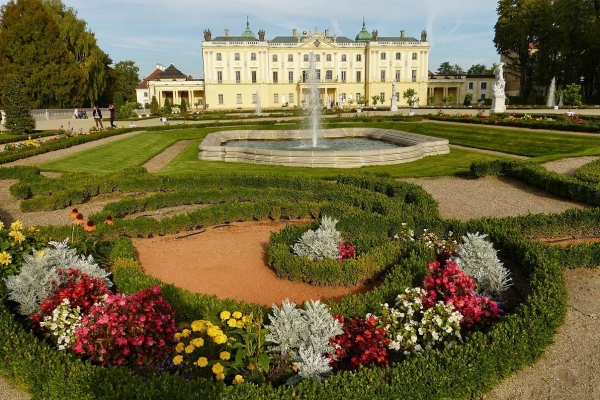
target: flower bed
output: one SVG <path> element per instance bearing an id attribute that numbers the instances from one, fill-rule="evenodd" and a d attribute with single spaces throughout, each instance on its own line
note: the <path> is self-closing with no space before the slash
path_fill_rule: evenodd
<path id="1" fill-rule="evenodd" d="M 441 332 L 432 328 L 430 321 L 439 320 L 429 313 L 421 319 L 424 340 L 420 348 L 432 347 L 420 355 L 400 355 L 384 369 L 385 354 L 396 350 L 376 347 L 372 341 L 367 347 L 375 352 L 376 358 L 361 352 L 348 352 L 347 362 L 340 363 L 340 371 L 360 364 L 372 366 L 329 376 L 319 367 L 321 361 L 299 347 L 291 346 L 297 351 L 296 372 L 293 363 L 286 372 L 279 369 L 281 379 L 296 376 L 298 370 L 316 379 L 306 379 L 294 386 L 254 385 L 246 382 L 257 382 L 248 371 L 251 361 L 246 364 L 225 366 L 225 362 L 237 363 L 237 351 L 220 350 L 209 357 L 198 354 L 195 369 L 212 363 L 206 379 L 150 372 L 132 375 L 128 368 L 105 368 L 81 361 L 73 355 L 56 351 L 51 343 L 38 341 L 13 320 L 4 300 L 0 309 L 0 369 L 18 372 L 20 377 L 39 397 L 62 398 L 80 398 L 87 395 L 96 398 L 188 398 L 201 394 L 206 398 L 362 398 L 472 398 L 482 394 L 508 375 L 539 358 L 564 318 L 566 295 L 559 262 L 565 253 L 558 249 L 550 251 L 543 245 L 527 241 L 518 230 L 519 222 L 505 223 L 501 220 L 472 221 L 467 224 L 439 220 L 434 212 L 422 213 L 428 202 L 419 203 L 421 189 L 382 178 L 361 177 L 340 179 L 337 183 L 325 184 L 332 189 L 340 185 L 340 193 L 353 192 L 366 194 L 346 198 L 358 207 L 329 202 L 319 207 L 322 213 L 340 219 L 340 229 L 351 243 L 368 243 L 367 237 L 353 236 L 363 224 L 367 232 L 377 232 L 375 221 L 383 220 L 377 210 L 390 214 L 389 228 L 383 235 L 390 238 L 405 237 L 406 229 L 400 224 L 408 215 L 415 232 L 428 228 L 441 234 L 452 230 L 459 237 L 469 232 L 486 232 L 506 263 L 510 263 L 529 283 L 527 299 L 509 315 L 473 334 L 461 335 L 463 342 L 451 346 L 437 345 Z M 381 337 L 381 329 L 394 321 L 383 321 L 380 327 L 366 313 L 385 318 L 383 303 L 396 304 L 385 311 L 398 319 L 401 307 L 408 298 L 397 300 L 406 290 L 423 284 L 436 252 L 420 240 L 406 242 L 397 252 L 397 261 L 390 266 L 378 287 L 364 295 L 348 295 L 338 303 L 327 304 L 327 313 L 342 315 L 337 320 L 347 334 L 335 340 L 358 350 L 355 339 L 360 336 Z M 124 295 L 131 295 L 157 285 L 161 287 L 160 295 L 170 304 L 180 325 L 179 332 L 183 336 L 184 330 L 205 333 L 202 329 L 195 331 L 192 323 L 203 320 L 219 327 L 228 338 L 244 334 L 238 323 L 245 316 L 265 316 L 270 312 L 262 307 L 190 293 L 144 275 L 131 257 L 130 247 L 122 244 L 110 251 L 114 283 Z M 456 316 L 448 304 L 437 306 L 437 295 L 447 297 L 443 290 L 424 285 L 426 293 L 436 292 L 436 299 L 416 296 L 410 298 L 423 305 L 433 302 L 439 319 L 450 330 L 448 338 L 456 337 Z M 357 209 L 368 210 L 374 217 L 361 219 L 359 226 L 342 225 L 342 215 Z M 239 187 L 261 184 L 265 187 L 277 186 L 282 181 L 245 177 Z M 233 211 L 221 208 L 217 218 L 222 221 L 234 217 Z M 468 289 L 473 283 L 460 278 L 461 286 Z M 185 338 L 184 353 L 192 354 L 203 346 L 196 346 L 187 353 Z M 6 299 L 5 284 L 0 284 L 1 298 Z M 61 229 L 43 231 L 45 235 L 61 233 Z M 186 229 L 188 222 L 180 219 L 179 228 Z M 114 227 L 120 231 L 122 220 L 115 220 Z M 232 312 L 226 319 L 220 314 L 223 310 Z M 298 180 L 295 184 L 309 185 L 309 181 Z M 253 353 L 252 357 L 260 364 L 259 354 Z M 150 232 L 158 233 L 155 226 L 150 225 Z M 316 376 L 328 379 L 323 385 Z M 99 229 L 95 234 L 110 236 Z M 391 338 L 397 342 L 401 331 Z M 376 193 L 383 194 L 390 202 L 385 201 Z M 254 338 L 263 333 L 253 330 Z M 339 354 L 338 359 L 343 360 L 346 354 Z M 393 226 L 392 217 L 399 222 Z M 39 358 L 47 361 L 40 365 Z M 324 315 L 316 310 L 314 315 Z"/>

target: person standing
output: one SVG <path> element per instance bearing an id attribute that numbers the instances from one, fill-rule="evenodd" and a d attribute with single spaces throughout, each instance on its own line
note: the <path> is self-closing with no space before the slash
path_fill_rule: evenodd
<path id="1" fill-rule="evenodd" d="M 113 104 L 111 103 L 108 108 L 108 110 L 110 114 L 110 124 L 111 128 L 116 128 L 118 127 L 114 124 L 115 116 L 115 109 Z"/>
<path id="2" fill-rule="evenodd" d="M 96 127 L 100 126 L 103 130 L 102 117 L 101 111 L 98 107 L 98 105 L 95 105 L 93 111 L 93 117 L 95 121 Z"/>

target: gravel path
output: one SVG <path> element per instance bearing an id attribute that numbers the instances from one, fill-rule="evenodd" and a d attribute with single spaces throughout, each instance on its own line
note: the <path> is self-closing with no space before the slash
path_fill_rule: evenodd
<path id="1" fill-rule="evenodd" d="M 597 314 L 600 309 L 600 296 L 597 290 L 600 285 L 600 270 L 574 270 L 564 272 L 569 294 L 566 324 L 560 328 L 555 340 L 538 363 L 521 371 L 495 388 L 485 399 L 503 400 L 516 399 L 563 399 L 567 400 L 600 399 L 600 321 Z M 565 201 L 506 177 L 488 177 L 476 180 L 451 177 L 406 179 L 422 186 L 439 202 L 441 217 L 464 219 L 492 216 L 499 217 L 532 213 L 555 213 L 574 207 L 587 207 L 582 204 Z M 22 214 L 17 204 L 7 191 L 12 181 L 0 179 L 0 211 L 5 222 L 20 218 L 27 224 L 45 224 L 49 223 L 64 224 L 69 222 L 66 210 L 50 212 Z M 18 161 L 10 165 L 29 165 L 64 156 L 71 153 L 125 137 L 121 135 L 79 146 Z M 549 163 L 548 168 L 561 173 L 569 174 L 582 165 L 592 160 L 588 156 Z M 100 210 L 105 204 L 117 198 L 108 196 L 104 198 L 98 198 L 78 207 L 87 214 Z M 29 399 L 28 395 L 15 391 L 0 378 L 0 399 Z M 157 158 L 155 165 L 162 167 L 172 159 L 166 156 Z M 134 135 L 140 132 L 133 132 L 125 135 Z"/>
<path id="2" fill-rule="evenodd" d="M 191 141 L 192 140 L 180 140 L 153 158 L 143 165 L 149 173 L 159 172 L 182 151 L 184 150 Z"/>

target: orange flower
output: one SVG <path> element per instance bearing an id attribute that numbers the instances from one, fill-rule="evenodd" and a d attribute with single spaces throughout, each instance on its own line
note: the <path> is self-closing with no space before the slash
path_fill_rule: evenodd
<path id="1" fill-rule="evenodd" d="M 69 216 L 73 219 L 75 219 L 79 213 L 78 209 L 77 208 L 73 208 L 71 212 L 70 211 Z"/>
<path id="2" fill-rule="evenodd" d="M 113 219 L 112 215 L 107 215 L 106 220 L 104 222 L 105 225 L 114 225 Z"/>
<path id="3" fill-rule="evenodd" d="M 88 220 L 86 224 L 85 222 L 84 229 L 84 230 L 88 232 L 92 232 L 92 231 L 96 230 L 96 226 L 93 220 Z"/>
<path id="4" fill-rule="evenodd" d="M 78 213 L 73 221 L 73 224 L 78 225 L 84 225 L 85 223 L 83 214 L 79 213 Z"/>

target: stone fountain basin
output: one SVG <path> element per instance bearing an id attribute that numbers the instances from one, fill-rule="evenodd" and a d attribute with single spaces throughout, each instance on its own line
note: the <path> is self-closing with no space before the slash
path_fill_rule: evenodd
<path id="1" fill-rule="evenodd" d="M 304 167 L 354 168 L 363 166 L 396 164 L 414 161 L 424 157 L 449 153 L 448 140 L 422 135 L 388 129 L 366 128 L 338 128 L 319 130 L 319 140 L 328 139 L 357 138 L 362 137 L 394 143 L 402 147 L 380 150 L 352 151 L 313 151 L 304 149 L 300 150 L 273 150 L 254 148 L 223 146 L 226 142 L 237 140 L 276 140 L 309 139 L 313 136 L 310 130 L 243 130 L 221 131 L 208 134 L 199 146 L 198 160 L 252 163 Z"/>

